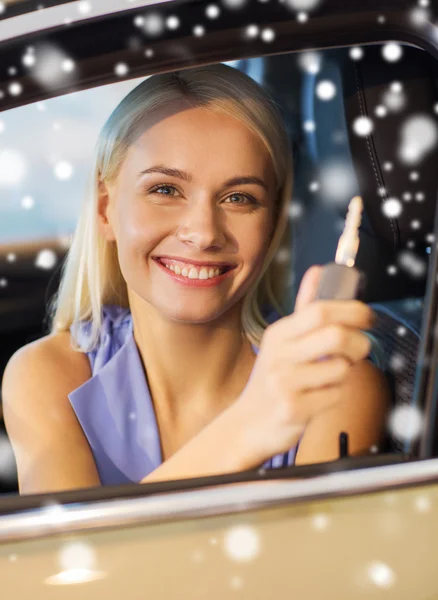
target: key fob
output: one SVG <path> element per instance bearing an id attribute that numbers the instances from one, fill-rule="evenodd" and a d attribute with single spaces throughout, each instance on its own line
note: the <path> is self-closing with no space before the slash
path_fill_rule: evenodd
<path id="1" fill-rule="evenodd" d="M 324 266 L 319 285 L 317 294 L 315 300 L 325 300 L 350 300 L 359 298 L 364 289 L 365 279 L 364 274 L 354 267 L 349 267 L 332 262 Z"/>

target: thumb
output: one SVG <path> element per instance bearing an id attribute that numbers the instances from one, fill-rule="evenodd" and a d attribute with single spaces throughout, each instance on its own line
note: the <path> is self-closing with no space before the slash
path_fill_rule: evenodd
<path id="1" fill-rule="evenodd" d="M 302 279 L 297 296 L 295 306 L 295 311 L 301 310 L 303 308 L 315 299 L 322 273 L 323 266 L 319 265 L 316 265 L 309 268 Z"/>

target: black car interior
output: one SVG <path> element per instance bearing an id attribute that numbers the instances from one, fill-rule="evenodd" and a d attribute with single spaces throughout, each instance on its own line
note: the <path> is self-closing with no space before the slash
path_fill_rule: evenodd
<path id="1" fill-rule="evenodd" d="M 347 204 L 338 205 L 324 201 L 324 194 L 311 186 L 311 182 L 318 181 L 325 166 L 335 160 L 347 166 L 355 186 L 354 193 L 363 196 L 365 212 L 360 232 L 360 247 L 356 265 L 367 275 L 363 299 L 372 304 L 379 318 L 373 333 L 381 348 L 380 363 L 391 384 L 394 406 L 415 402 L 415 378 L 429 255 L 435 214 L 436 192 L 438 188 L 438 146 L 417 167 L 409 169 L 395 156 L 400 120 L 419 113 L 433 116 L 433 106 L 438 102 L 437 67 L 427 53 L 404 45 L 404 59 L 396 63 L 385 62 L 381 56 L 381 46 L 365 46 L 362 60 L 351 60 L 348 48 L 324 51 L 319 73 L 303 71 L 293 54 L 236 61 L 235 65 L 265 85 L 281 107 L 293 144 L 295 159 L 295 184 L 293 204 L 297 209 L 292 218 L 292 259 L 295 292 L 305 271 L 313 264 L 320 264 L 333 260 Z M 47 333 L 45 309 L 59 281 L 60 264 L 52 271 L 37 271 L 34 266 L 35 255 L 41 247 L 53 247 L 60 257 L 65 251 L 48 240 L 42 243 L 0 248 L 0 273 L 10 281 L 8 287 L 0 290 L 0 327 L 3 342 L 0 349 L 0 375 L 12 354 L 21 346 Z M 374 110 L 381 102 L 382 95 L 393 81 L 401 84 L 408 100 L 401 111 L 377 119 Z M 362 138 L 352 131 L 351 124 L 359 116 L 367 116 L 376 124 L 372 134 Z M 329 102 L 320 101 L 315 92 L 318 83 L 327 79 L 336 83 L 337 95 Z M 402 200 L 403 210 L 399 217 L 390 219 L 382 213 L 382 204 L 389 196 Z M 386 450 L 416 455 L 416 443 L 405 443 L 389 435 Z M 0 473 L 0 492 L 16 492 L 16 481 L 2 482 Z M 10 264 L 5 256 L 13 250 L 21 259 Z M 421 266 L 416 272 L 399 259 L 407 253 L 408 263 Z M 411 170 L 418 172 L 418 179 L 410 179 Z M 305 123 L 314 121 L 316 128 L 306 128 Z M 390 162 L 391 169 L 384 168 Z"/>

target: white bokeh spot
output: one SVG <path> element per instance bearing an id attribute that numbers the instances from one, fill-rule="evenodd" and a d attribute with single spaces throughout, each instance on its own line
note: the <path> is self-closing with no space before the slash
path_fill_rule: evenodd
<path id="1" fill-rule="evenodd" d="M 263 41 L 268 43 L 272 42 L 275 38 L 275 31 L 271 28 L 264 28 L 261 33 L 261 36 L 260 36 Z"/>
<path id="2" fill-rule="evenodd" d="M 403 50 L 400 44 L 393 42 L 391 42 L 384 45 L 382 49 L 382 55 L 385 60 L 389 62 L 396 62 L 400 60 L 403 54 Z"/>
<path id="3" fill-rule="evenodd" d="M 61 181 L 65 181 L 71 179 L 73 175 L 74 171 L 73 167 L 71 163 L 67 161 L 60 161 L 55 164 L 54 170 L 54 174 L 57 179 Z"/>
<path id="4" fill-rule="evenodd" d="M 206 16 L 210 19 L 215 19 L 219 17 L 220 13 L 220 9 L 217 5 L 213 4 L 212 4 L 207 7 L 205 12 Z"/>
<path id="5" fill-rule="evenodd" d="M 166 23 L 166 25 L 168 29 L 172 30 L 176 30 L 180 26 L 180 22 L 179 18 L 175 15 L 171 15 L 167 18 Z"/>
<path id="6" fill-rule="evenodd" d="M 158 36 L 163 33 L 165 26 L 163 17 L 157 12 L 153 12 L 144 17 L 143 24 L 143 29 L 146 34 L 150 36 Z"/>
<path id="7" fill-rule="evenodd" d="M 423 429 L 423 417 L 421 412 L 418 408 L 408 405 L 404 405 L 396 408 L 391 413 L 388 426 L 392 436 L 397 439 L 404 442 L 411 442 L 418 439 Z"/>
<path id="8" fill-rule="evenodd" d="M 373 561 L 369 566 L 367 570 L 369 578 L 376 586 L 383 589 L 387 589 L 393 586 L 396 580 L 395 572 L 386 564 L 382 562 L 378 561 Z"/>
<path id="9" fill-rule="evenodd" d="M 35 204 L 35 201 L 33 197 L 29 195 L 27 195 L 22 198 L 21 203 L 22 208 L 26 210 L 29 210 L 33 208 Z"/>
<path id="10" fill-rule="evenodd" d="M 403 124 L 400 131 L 401 141 L 398 151 L 399 158 L 405 165 L 418 165 L 431 151 L 435 149 L 438 143 L 438 126 L 434 119 L 426 115 L 416 115 L 406 120 Z"/>
<path id="11" fill-rule="evenodd" d="M 115 74 L 119 77 L 123 77 L 127 75 L 129 72 L 129 68 L 127 64 L 122 62 L 120 62 L 115 65 L 114 70 Z"/>
<path id="12" fill-rule="evenodd" d="M 227 531 L 224 538 L 224 549 L 227 555 L 233 560 L 239 562 L 248 562 L 253 560 L 259 555 L 261 543 L 259 534 L 254 527 L 247 525 L 240 525 L 232 528 Z"/>
<path id="13" fill-rule="evenodd" d="M 322 55 L 317 52 L 304 52 L 299 55 L 298 60 L 298 64 L 301 69 L 305 72 L 312 74 L 316 74 L 320 71 L 322 63 Z"/>
<path id="14" fill-rule="evenodd" d="M 321 0 L 285 0 L 285 4 L 290 8 L 295 11 L 311 11 L 316 9 L 321 2 Z"/>
<path id="15" fill-rule="evenodd" d="M 323 80 L 318 83 L 316 89 L 316 94 L 319 99 L 324 101 L 328 101 L 333 99 L 336 95 L 336 86 L 332 81 L 328 80 Z"/>
<path id="16" fill-rule="evenodd" d="M 21 84 L 17 82 L 11 82 L 8 87 L 8 91 L 11 96 L 18 96 L 22 93 L 23 89 Z"/>
<path id="17" fill-rule="evenodd" d="M 27 171 L 27 165 L 24 157 L 19 151 L 12 149 L 4 149 L 0 151 L 0 187 L 12 187 L 21 183 L 25 178 Z"/>
<path id="18" fill-rule="evenodd" d="M 362 116 L 355 119 L 352 125 L 354 133 L 359 136 L 364 137 L 370 135 L 373 130 L 373 122 L 367 117 Z"/>
<path id="19" fill-rule="evenodd" d="M 397 218 L 402 214 L 403 210 L 403 206 L 401 202 L 396 198 L 388 198 L 382 205 L 382 211 L 385 216 L 389 218 Z"/>
<path id="20" fill-rule="evenodd" d="M 363 58 L 364 54 L 364 50 L 360 47 L 354 47 L 350 49 L 349 54 L 350 58 L 353 60 L 360 60 Z"/>
<path id="21" fill-rule="evenodd" d="M 35 267 L 45 270 L 50 270 L 56 265 L 57 261 L 57 255 L 53 250 L 49 249 L 44 249 L 39 252 L 35 261 Z"/>

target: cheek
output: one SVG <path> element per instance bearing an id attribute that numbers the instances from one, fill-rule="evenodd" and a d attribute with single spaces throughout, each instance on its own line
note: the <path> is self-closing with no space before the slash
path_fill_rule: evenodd
<path id="1" fill-rule="evenodd" d="M 243 226 L 236 236 L 239 241 L 239 253 L 247 264 L 252 268 L 257 265 L 261 264 L 265 256 L 271 240 L 272 228 L 270 220 L 266 218 L 257 223 L 254 223 L 252 227 Z"/>
<path id="2" fill-rule="evenodd" d="M 143 206 L 141 210 L 126 206 L 124 210 L 120 210 L 117 219 L 118 224 L 116 235 L 119 251 L 135 252 L 140 253 L 148 252 L 149 249 L 155 245 L 165 232 L 166 224 L 163 219 L 157 219 L 152 210 L 145 210 Z"/>

